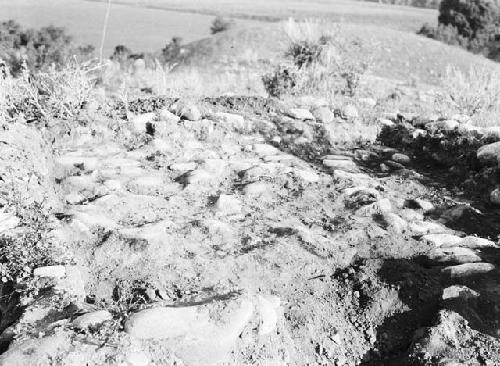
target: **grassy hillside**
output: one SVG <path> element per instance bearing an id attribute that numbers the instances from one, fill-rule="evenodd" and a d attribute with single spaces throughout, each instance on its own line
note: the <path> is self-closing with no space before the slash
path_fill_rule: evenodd
<path id="1" fill-rule="evenodd" d="M 495 63 L 480 56 L 474 55 L 460 48 L 446 45 L 439 42 L 406 32 L 394 30 L 372 25 L 363 25 L 351 23 L 343 23 L 333 28 L 338 37 L 347 41 L 359 40 L 362 45 L 358 52 L 349 56 L 370 59 L 372 73 L 377 76 L 406 81 L 410 79 L 432 84 L 437 83 L 441 74 L 449 64 L 453 64 L 464 70 L 468 69 L 470 65 L 476 65 L 483 64 L 492 67 L 498 67 Z M 242 63 L 260 60 L 270 60 L 270 65 L 279 61 L 287 46 L 287 37 L 281 24 L 271 24 L 264 27 L 229 31 L 208 39 L 195 42 L 190 45 L 193 54 L 188 61 L 191 66 L 217 65 L 229 59 L 236 59 Z"/>
<path id="2" fill-rule="evenodd" d="M 246 18 L 255 18 L 265 20 L 281 20 L 290 17 L 298 18 L 319 17 L 335 21 L 345 21 L 366 24 L 375 24 L 402 30 L 415 31 L 425 22 L 434 23 L 437 17 L 436 10 L 411 8 L 407 7 L 374 3 L 360 2 L 348 0 L 313 0 L 309 1 L 299 0 L 168 0 L 118 0 L 114 3 L 128 4 L 137 6 L 194 13 L 213 14 L 219 14 L 227 16 Z M 102 1 L 100 0 L 87 0 L 91 1 Z"/>

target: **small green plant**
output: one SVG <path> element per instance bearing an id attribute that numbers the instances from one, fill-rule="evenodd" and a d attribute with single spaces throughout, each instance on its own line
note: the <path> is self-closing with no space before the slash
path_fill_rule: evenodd
<path id="1" fill-rule="evenodd" d="M 234 25 L 233 22 L 221 16 L 217 16 L 214 20 L 212 24 L 210 29 L 212 34 L 215 34 L 226 31 L 232 27 Z"/>

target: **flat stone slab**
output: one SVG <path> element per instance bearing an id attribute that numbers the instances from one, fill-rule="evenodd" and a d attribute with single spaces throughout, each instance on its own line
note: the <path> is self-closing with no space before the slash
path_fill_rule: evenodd
<path id="1" fill-rule="evenodd" d="M 103 323 L 112 319 L 112 315 L 106 310 L 100 310 L 96 311 L 82 315 L 76 318 L 73 322 L 73 326 L 80 329 L 84 329 L 97 326 Z"/>
<path id="2" fill-rule="evenodd" d="M 334 170 L 341 170 L 352 171 L 356 170 L 357 166 L 355 162 L 351 160 L 344 159 L 340 160 L 325 159 L 324 161 L 323 159 L 323 165 L 328 168 Z"/>
<path id="3" fill-rule="evenodd" d="M 460 246 L 458 245 L 462 240 L 462 238 L 452 234 L 448 234 L 442 233 L 444 234 L 428 234 L 423 236 L 422 239 L 423 240 L 427 242 L 436 247 L 449 247 Z"/>
<path id="4" fill-rule="evenodd" d="M 125 331 L 132 337 L 143 340 L 162 340 L 176 355 L 189 365 L 197 366 L 208 365 L 215 365 L 224 360 L 233 348 L 239 336 L 251 318 L 254 310 L 252 302 L 248 300 L 231 301 L 216 322 L 210 318 L 209 307 L 204 305 L 184 307 L 163 307 L 143 310 L 130 316 L 125 325 Z"/>
<path id="5" fill-rule="evenodd" d="M 241 203 L 239 199 L 231 195 L 222 194 L 218 198 L 215 204 L 215 208 L 218 214 L 223 215 L 233 215 L 241 213 L 242 207 Z"/>
<path id="6" fill-rule="evenodd" d="M 452 278 L 461 278 L 481 274 L 485 274 L 495 270 L 496 266 L 490 263 L 486 263 L 480 262 L 482 263 L 469 263 L 452 266 L 447 267 L 442 270 L 442 273 Z"/>
<path id="7" fill-rule="evenodd" d="M 472 236 L 468 236 L 466 237 L 461 239 L 457 244 L 457 246 L 473 249 L 490 248 L 499 248 L 496 243 L 490 240 L 483 238 Z"/>
<path id="8" fill-rule="evenodd" d="M 307 109 L 296 108 L 294 109 L 290 109 L 287 114 L 291 117 L 295 119 L 302 120 L 315 120 L 315 118 L 313 114 Z"/>
<path id="9" fill-rule="evenodd" d="M 271 145 L 265 144 L 255 144 L 252 146 L 252 150 L 261 157 L 281 154 L 281 151 L 275 147 Z"/>
<path id="10" fill-rule="evenodd" d="M 39 267 L 35 269 L 33 273 L 35 277 L 59 278 L 65 277 L 66 273 L 66 270 L 64 266 L 60 265 L 54 265 L 56 266 L 51 266 Z"/>
<path id="11" fill-rule="evenodd" d="M 450 230 L 441 224 L 429 221 L 420 221 L 418 222 L 414 222 L 409 224 L 409 228 L 410 232 L 414 235 L 418 235 L 435 234 L 439 234 L 448 233 Z"/>
<path id="12" fill-rule="evenodd" d="M 470 263 L 481 262 L 481 258 L 476 251 L 468 248 L 456 247 L 451 247 L 447 248 L 438 248 L 431 251 L 428 255 L 429 260 L 437 264 L 446 263 L 461 264 Z"/>
<path id="13" fill-rule="evenodd" d="M 450 300 L 459 298 L 464 299 L 468 299 L 475 298 L 479 297 L 479 293 L 471 289 L 466 286 L 457 285 L 453 285 L 453 286 L 448 287 L 443 290 L 442 299 L 445 300 Z"/>

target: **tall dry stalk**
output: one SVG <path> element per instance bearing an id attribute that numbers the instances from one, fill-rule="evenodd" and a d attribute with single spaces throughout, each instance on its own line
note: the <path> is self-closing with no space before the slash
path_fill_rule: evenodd
<path id="1" fill-rule="evenodd" d="M 100 55 L 99 59 L 102 64 L 103 60 L 103 57 L 104 47 L 109 20 L 110 13 L 111 7 L 111 0 L 107 0 L 107 5 L 106 12 L 103 24 L 103 28 L 101 41 L 100 50 Z"/>

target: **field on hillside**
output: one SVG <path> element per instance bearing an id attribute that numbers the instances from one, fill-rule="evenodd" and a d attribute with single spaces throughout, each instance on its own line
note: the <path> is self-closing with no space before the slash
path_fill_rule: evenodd
<path id="1" fill-rule="evenodd" d="M 448 65 L 456 65 L 465 71 L 472 65 L 486 65 L 492 68 L 497 68 L 498 64 L 457 47 L 447 45 L 418 35 L 379 26 L 348 23 L 333 25 L 326 23 L 319 23 L 321 28 L 331 30 L 340 43 L 356 42 L 362 46 L 346 57 L 365 60 L 370 63 L 370 72 L 376 76 L 407 82 L 420 82 L 426 84 L 439 84 L 441 76 Z M 285 32 L 283 22 L 245 29 L 240 29 L 222 33 L 215 37 L 194 42 L 191 46 L 193 53 L 188 62 L 189 66 L 197 66 L 205 69 L 208 65 L 215 68 L 229 59 L 236 60 L 248 70 L 248 61 L 262 60 L 261 64 L 256 64 L 255 69 L 263 72 L 265 68 L 276 64 L 282 61 L 289 40 Z"/>
<path id="2" fill-rule="evenodd" d="M 347 0 L 313 0 L 309 1 L 295 0 L 183 0 L 117 0 L 118 3 L 127 4 L 134 6 L 205 14 L 231 16 L 242 18 L 248 18 L 268 20 L 282 20 L 289 17 L 300 18 L 318 17 L 336 21 L 342 21 L 381 25 L 402 30 L 415 31 L 419 29 L 423 23 L 435 23 L 437 18 L 437 10 L 424 9 Z M 86 0 L 90 1 L 102 1 L 100 0 Z"/>
<path id="3" fill-rule="evenodd" d="M 175 36 L 181 36 L 186 43 L 210 36 L 210 25 L 214 19 L 213 15 L 195 14 L 188 14 L 169 11 L 161 11 L 145 8 L 135 8 L 114 3 L 112 7 L 107 33 L 105 47 L 105 54 L 110 55 L 116 45 L 124 44 L 136 52 L 151 52 L 158 51 Z M 27 27 L 37 28 L 50 25 L 64 27 L 77 43 L 90 44 L 98 48 L 101 41 L 106 5 L 79 0 L 0 0 L 0 22 L 12 19 Z M 243 26 L 257 25 L 257 21 L 247 20 L 239 20 L 238 25 Z"/>

